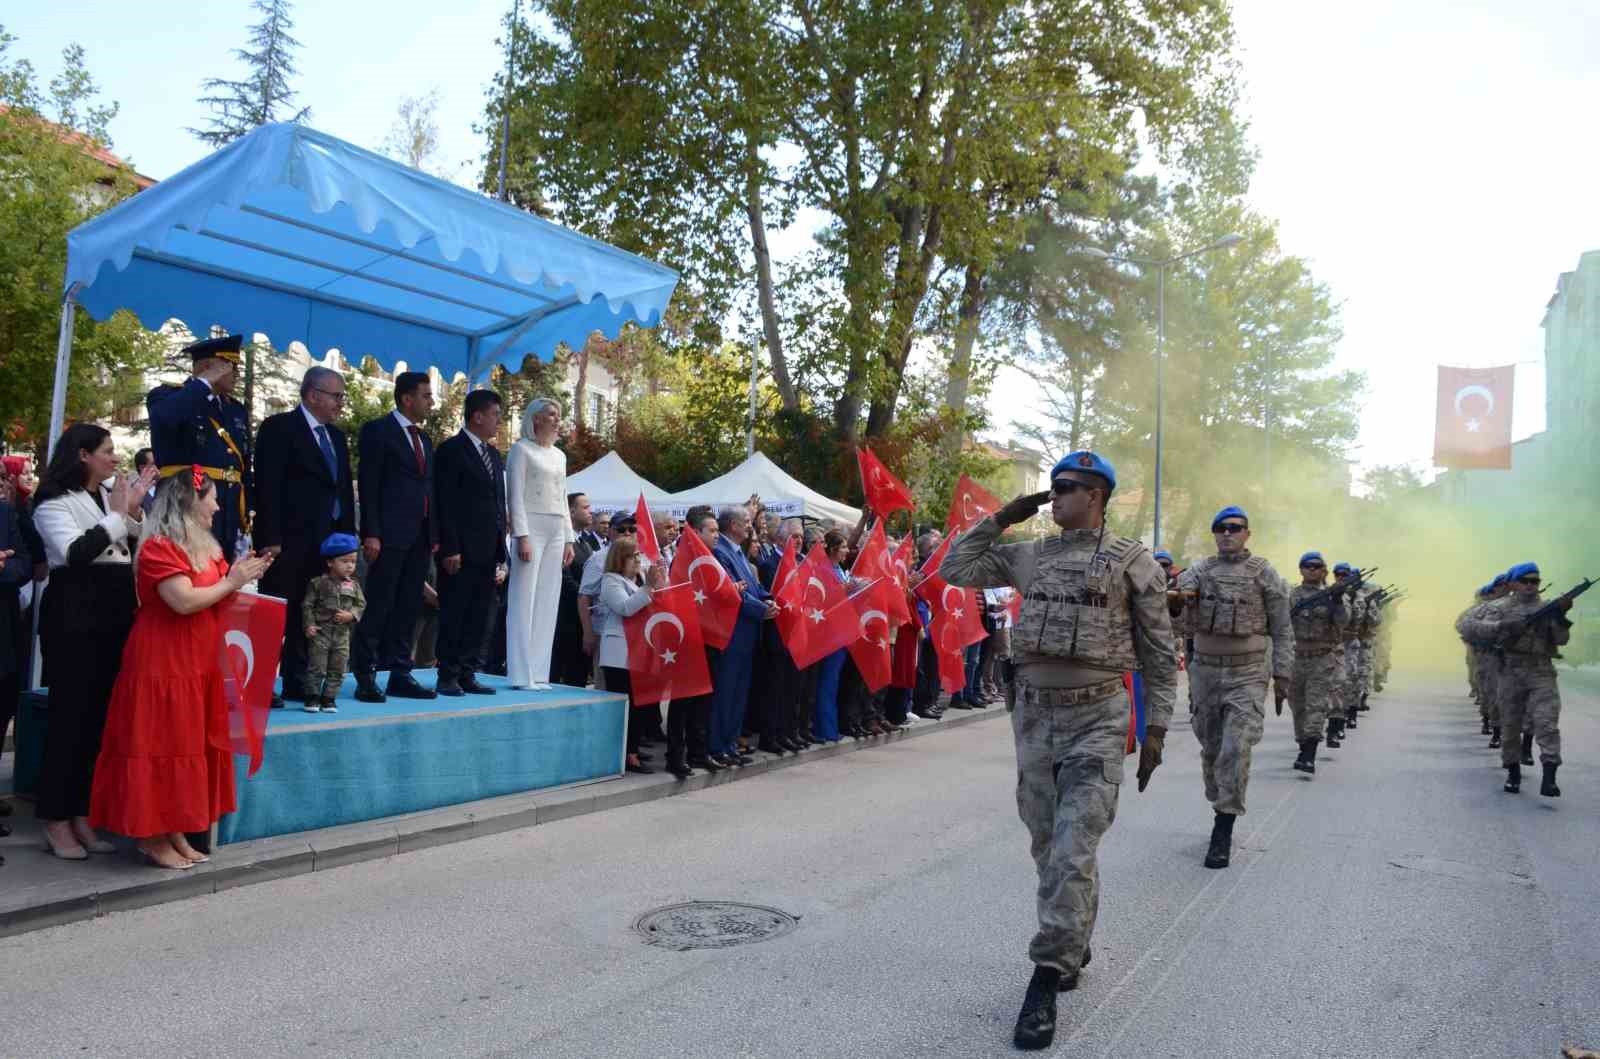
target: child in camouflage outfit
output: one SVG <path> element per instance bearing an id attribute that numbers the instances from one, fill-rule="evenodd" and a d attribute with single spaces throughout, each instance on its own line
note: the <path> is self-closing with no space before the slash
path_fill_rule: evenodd
<path id="1" fill-rule="evenodd" d="M 303 604 L 303 619 L 308 651 L 305 712 L 337 713 L 335 698 L 346 672 L 352 629 L 364 612 L 366 602 L 362 588 L 355 578 L 357 539 L 350 533 L 333 533 L 321 544 L 320 553 L 326 563 L 326 573 L 311 580 Z"/>

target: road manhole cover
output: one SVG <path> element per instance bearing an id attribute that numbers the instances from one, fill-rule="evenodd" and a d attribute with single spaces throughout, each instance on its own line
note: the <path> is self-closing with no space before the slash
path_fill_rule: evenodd
<path id="1" fill-rule="evenodd" d="M 800 919 L 773 908 L 735 902 L 713 901 L 692 901 L 655 909 L 639 917 L 633 928 L 650 944 L 679 951 L 727 947 L 766 940 L 786 934 L 798 925 Z"/>

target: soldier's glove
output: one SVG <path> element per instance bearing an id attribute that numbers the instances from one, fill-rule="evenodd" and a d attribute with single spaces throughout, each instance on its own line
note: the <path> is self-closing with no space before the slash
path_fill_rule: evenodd
<path id="1" fill-rule="evenodd" d="M 1027 520 L 1033 517 L 1044 503 L 1050 499 L 1051 494 L 1048 490 L 1038 493 L 1020 496 L 1014 499 L 995 513 L 993 517 L 1001 529 Z"/>
<path id="2" fill-rule="evenodd" d="M 1275 706 L 1275 715 L 1281 716 L 1284 704 L 1287 698 L 1287 692 L 1285 686 L 1274 679 L 1273 691 Z"/>
<path id="3" fill-rule="evenodd" d="M 1166 728 L 1159 726 L 1147 726 L 1146 737 L 1140 749 L 1140 758 L 1137 774 L 1137 791 L 1143 792 L 1156 768 L 1161 764 Z"/>

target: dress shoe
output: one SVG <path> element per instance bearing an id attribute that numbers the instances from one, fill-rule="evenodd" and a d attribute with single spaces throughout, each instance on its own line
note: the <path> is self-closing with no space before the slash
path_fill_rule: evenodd
<path id="1" fill-rule="evenodd" d="M 694 774 L 693 769 L 689 767 L 687 763 L 669 761 L 666 766 L 667 771 L 680 780 L 685 779 Z"/>
<path id="2" fill-rule="evenodd" d="M 808 742 L 797 737 L 790 737 L 779 742 L 792 753 L 798 754 L 807 748 Z"/>
<path id="3" fill-rule="evenodd" d="M 953 697 L 947 705 L 947 709 L 965 710 L 969 710 L 973 708 L 972 704 L 967 703 L 963 698 Z"/>
<path id="4" fill-rule="evenodd" d="M 369 703 L 386 703 L 386 696 L 383 690 L 379 688 L 373 675 L 369 673 L 358 675 L 355 696 L 357 701 Z"/>
<path id="5" fill-rule="evenodd" d="M 391 673 L 385 692 L 390 697 L 429 700 L 436 698 L 436 692 L 421 685 L 409 672 L 400 671 Z"/>
<path id="6" fill-rule="evenodd" d="M 311 697 L 304 692 L 290 689 L 284 692 L 281 697 L 284 701 L 304 703 L 308 701 Z"/>
<path id="7" fill-rule="evenodd" d="M 758 745 L 758 749 L 765 753 L 781 756 L 787 751 L 787 748 L 773 741 L 763 741 Z"/>
<path id="8" fill-rule="evenodd" d="M 491 695 L 496 694 L 496 689 L 487 686 L 478 681 L 474 675 L 469 674 L 457 681 L 460 688 L 467 693 L 477 695 Z"/>
<path id="9" fill-rule="evenodd" d="M 281 696 L 274 694 L 271 699 L 270 704 L 270 708 L 276 710 L 285 708 L 285 701 Z"/>
<path id="10" fill-rule="evenodd" d="M 440 678 L 437 682 L 435 690 L 436 695 L 448 697 L 463 697 L 466 693 L 454 678 Z"/>
<path id="11" fill-rule="evenodd" d="M 11 817 L 14 811 L 13 807 L 9 801 L 0 801 L 0 818 Z"/>
<path id="12" fill-rule="evenodd" d="M 653 774 L 655 770 L 643 763 L 629 764 L 625 765 L 625 771 L 634 774 Z"/>
<path id="13" fill-rule="evenodd" d="M 339 711 L 334 699 L 325 696 L 321 701 L 321 712 L 325 714 L 335 714 Z"/>
<path id="14" fill-rule="evenodd" d="M 754 762 L 754 757 L 743 754 L 735 754 L 732 758 L 733 763 L 740 767 L 748 766 Z"/>
<path id="15" fill-rule="evenodd" d="M 688 759 L 688 764 L 696 768 L 712 773 L 718 772 L 724 770 L 726 766 L 708 756 L 704 757 L 695 757 Z"/>

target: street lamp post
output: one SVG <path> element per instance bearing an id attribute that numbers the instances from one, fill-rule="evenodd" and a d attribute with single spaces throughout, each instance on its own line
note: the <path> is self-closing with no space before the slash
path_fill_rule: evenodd
<path id="1" fill-rule="evenodd" d="M 1162 531 L 1162 478 L 1164 411 L 1164 347 L 1165 325 L 1164 301 L 1166 272 L 1171 266 L 1192 257 L 1212 251 L 1231 248 L 1243 240 L 1239 234 L 1228 234 L 1206 245 L 1186 251 L 1162 260 L 1144 259 L 1109 253 L 1096 247 L 1086 246 L 1077 247 L 1072 252 L 1082 256 L 1131 264 L 1141 268 L 1156 270 L 1158 281 L 1158 320 L 1156 362 L 1156 405 L 1154 475 L 1153 489 L 1154 509 L 1153 548 L 1160 548 Z"/>

